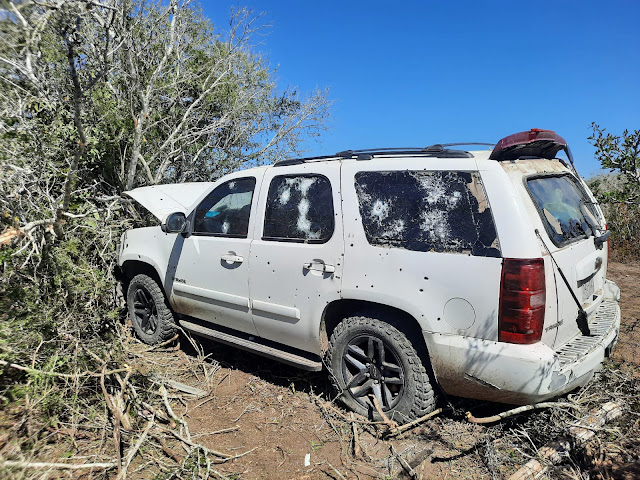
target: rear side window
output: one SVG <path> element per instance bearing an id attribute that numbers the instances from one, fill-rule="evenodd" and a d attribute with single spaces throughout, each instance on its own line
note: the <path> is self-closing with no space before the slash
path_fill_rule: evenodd
<path id="1" fill-rule="evenodd" d="M 560 176 L 546 176 L 527 179 L 527 186 L 536 205 L 550 238 L 557 246 L 564 245 L 587 237 L 590 233 L 592 228 L 600 228 L 597 214 L 593 204 L 576 182 L 574 178 L 568 175 Z"/>
<path id="2" fill-rule="evenodd" d="M 326 177 L 319 175 L 308 175 L 286 175 L 274 177 L 269 188 L 266 207 L 263 240 L 286 241 L 313 243 L 324 243 L 330 239 L 334 230 L 334 211 L 331 184 Z"/>
<path id="3" fill-rule="evenodd" d="M 417 251 L 464 253 L 480 256 L 500 257 L 498 240 L 492 215 L 480 176 L 476 173 L 444 171 L 381 171 L 377 172 L 358 172 L 355 177 L 355 184 L 363 226 L 368 242 L 373 245 L 397 247 Z"/>

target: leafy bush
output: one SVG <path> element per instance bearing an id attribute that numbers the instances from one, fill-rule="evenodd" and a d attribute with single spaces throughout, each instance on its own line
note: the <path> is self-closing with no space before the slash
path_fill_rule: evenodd
<path id="1" fill-rule="evenodd" d="M 612 252 L 613 257 L 623 261 L 629 259 L 640 257 L 640 129 L 630 132 L 626 130 L 619 136 L 608 134 L 604 128 L 592 123 L 593 133 L 589 138 L 596 149 L 596 157 L 600 162 L 603 168 L 609 170 L 610 174 L 602 174 L 590 179 L 588 183 L 603 208 L 611 232 Z"/>

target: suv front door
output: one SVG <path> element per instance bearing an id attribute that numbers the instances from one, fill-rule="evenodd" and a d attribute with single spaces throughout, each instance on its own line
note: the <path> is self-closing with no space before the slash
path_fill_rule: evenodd
<path id="1" fill-rule="evenodd" d="M 260 195 L 255 235 L 251 247 L 251 265 L 250 288 L 253 319 L 258 333 L 261 337 L 307 351 L 319 354 L 319 326 L 323 311 L 328 303 L 340 297 L 344 245 L 342 226 L 340 182 L 340 161 L 322 164 L 322 175 L 306 164 L 269 168 L 265 174 Z"/>
<path id="2" fill-rule="evenodd" d="M 245 176 L 231 179 L 214 188 L 198 205 L 189 217 L 190 221 L 189 231 L 186 237 L 178 236 L 177 242 L 182 242 L 181 247 L 171 255 L 177 259 L 169 262 L 169 269 L 175 268 L 175 273 L 168 272 L 172 281 L 171 296 L 173 305 L 177 312 L 251 334 L 256 334 L 249 306 L 249 255 L 251 239 L 248 233 L 253 225 L 256 185 L 261 179 L 254 176 Z"/>

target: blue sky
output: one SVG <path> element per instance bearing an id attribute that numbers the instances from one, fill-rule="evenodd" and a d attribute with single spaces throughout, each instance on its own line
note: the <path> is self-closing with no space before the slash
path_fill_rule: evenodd
<path id="1" fill-rule="evenodd" d="M 307 93 L 316 88 L 329 88 L 333 103 L 328 131 L 306 145 L 310 154 L 327 154 L 346 149 L 393 146 L 425 146 L 429 144 L 462 141 L 496 142 L 506 135 L 534 127 L 555 130 L 568 141 L 582 175 L 591 176 L 600 168 L 588 139 L 592 120 L 614 133 L 640 128 L 640 1 L 573 1 L 565 0 L 528 2 L 504 1 L 333 1 L 249 0 L 230 2 L 202 1 L 206 13 L 216 25 L 227 25 L 230 7 L 247 6 L 271 26 L 257 40 L 256 50 L 271 62 L 281 87 L 294 86 Z"/>

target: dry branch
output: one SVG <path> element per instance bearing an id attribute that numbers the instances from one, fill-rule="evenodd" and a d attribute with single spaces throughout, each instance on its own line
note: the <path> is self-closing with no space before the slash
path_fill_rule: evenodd
<path id="1" fill-rule="evenodd" d="M 567 408 L 580 409 L 580 406 L 571 403 L 553 402 L 542 402 L 536 404 L 521 406 L 496 415 L 480 418 L 475 417 L 469 412 L 466 413 L 466 417 L 469 422 L 479 424 L 484 424 L 497 422 L 501 420 L 524 412 L 538 409 L 559 407 L 560 408 Z"/>
<path id="2" fill-rule="evenodd" d="M 377 412 L 380 416 L 387 427 L 392 430 L 398 427 L 396 422 L 390 420 L 386 415 L 382 409 L 380 405 L 378 400 L 375 395 L 370 395 L 373 404 Z"/>
<path id="3" fill-rule="evenodd" d="M 438 408 L 432 412 L 404 425 L 398 426 L 390 431 L 386 436 L 391 437 L 396 436 L 410 429 L 411 429 L 429 419 L 443 412 L 446 409 Z"/>
<path id="4" fill-rule="evenodd" d="M 0 365 L 33 374 L 53 376 L 63 378 L 67 378 L 76 379 L 82 377 L 100 377 L 104 375 L 108 375 L 132 371 L 130 367 L 125 367 L 117 369 L 105 371 L 102 373 L 85 371 L 85 372 L 70 374 L 54 372 L 55 371 L 46 371 L 33 368 L 27 367 L 11 362 L 0 360 Z"/>
<path id="5" fill-rule="evenodd" d="M 71 470 L 94 469 L 110 469 L 115 467 L 116 463 L 111 462 L 107 463 L 68 464 L 66 463 L 44 462 L 26 462 L 5 460 L 2 464 L 3 467 L 10 467 L 30 469 L 67 469 Z"/>
<path id="6" fill-rule="evenodd" d="M 530 480 L 541 478 L 547 470 L 549 464 L 559 464 L 572 448 L 572 443 L 570 439 L 565 437 L 549 443 L 538 450 L 539 458 L 532 459 L 510 476 L 508 480 Z M 568 431 L 569 435 L 573 437 L 575 443 L 582 445 L 595 435 L 595 430 L 603 425 L 607 422 L 619 417 L 623 412 L 623 406 L 617 402 L 608 402 L 600 407 L 597 411 L 591 413 L 581 419 L 576 426 L 571 427 Z"/>

